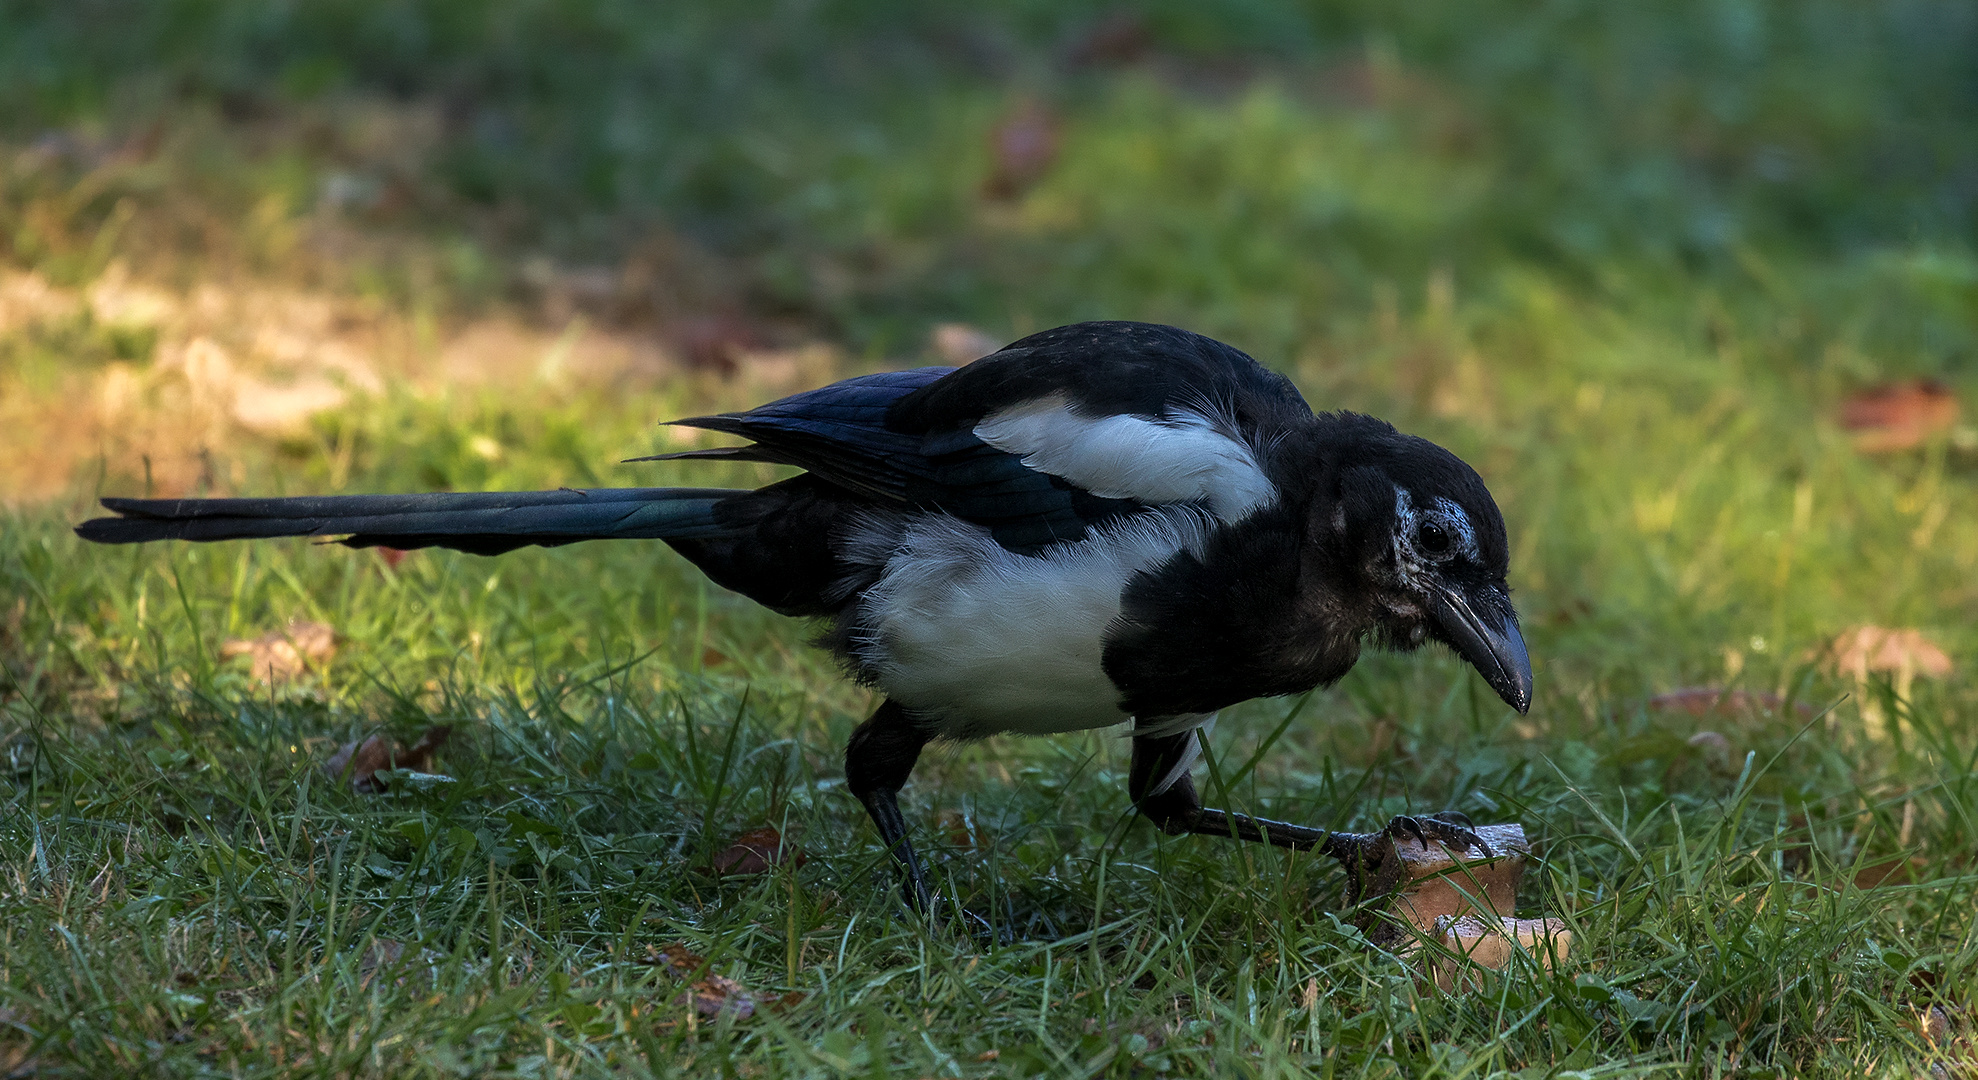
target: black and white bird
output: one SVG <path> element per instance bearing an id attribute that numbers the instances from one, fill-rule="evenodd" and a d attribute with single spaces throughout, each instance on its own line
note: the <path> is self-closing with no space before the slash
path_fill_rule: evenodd
<path id="1" fill-rule="evenodd" d="M 1131 799 L 1165 832 L 1213 834 L 1339 854 L 1369 839 L 1203 808 L 1190 776 L 1203 729 L 1220 709 L 1254 697 L 1299 693 L 1341 679 L 1367 642 L 1407 651 L 1433 639 L 1455 649 L 1513 709 L 1529 708 L 1533 675 L 1506 584 L 1508 549 L 1503 518 L 1478 474 L 1450 452 L 1365 415 L 1313 412 L 1290 382 L 1231 346 L 1169 326 L 1091 321 L 1035 334 L 961 368 L 932 367 L 855 377 L 746 411 L 675 422 L 750 439 L 749 445 L 660 456 L 782 463 L 805 472 L 758 490 L 655 488 L 201 500 L 103 499 L 116 515 L 80 524 L 79 535 L 99 543 L 341 535 L 346 546 L 445 547 L 483 555 L 595 539 L 663 539 L 720 584 L 783 614 L 827 620 L 827 643 L 853 676 L 886 696 L 848 743 L 845 777 L 905 872 L 908 900 L 924 906 L 930 898 L 896 798 L 929 741 L 1068 732 L 1132 723 Z M 1450 814 L 1396 819 L 1388 831 L 1474 844 L 1466 819 Z"/>

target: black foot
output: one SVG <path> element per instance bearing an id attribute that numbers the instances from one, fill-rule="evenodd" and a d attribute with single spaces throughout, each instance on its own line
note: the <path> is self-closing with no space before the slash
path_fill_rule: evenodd
<path id="1" fill-rule="evenodd" d="M 1457 854 L 1474 848 L 1481 850 L 1485 857 L 1495 857 L 1489 845 L 1474 831 L 1473 823 L 1467 816 L 1455 811 L 1445 811 L 1423 817 L 1399 815 L 1392 819 L 1384 831 L 1387 836 L 1399 839 L 1411 836 L 1425 847 L 1432 841 L 1440 842 Z"/>

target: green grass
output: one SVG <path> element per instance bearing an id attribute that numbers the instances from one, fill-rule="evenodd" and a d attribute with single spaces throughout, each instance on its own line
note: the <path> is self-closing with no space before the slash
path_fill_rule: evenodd
<path id="1" fill-rule="evenodd" d="M 404 560 L 303 544 L 87 549 L 66 532 L 95 491 L 140 491 L 141 461 L 78 462 L 68 499 L 13 506 L 0 534 L 0 1067 L 28 1075 L 506 1075 L 1903 1076 L 1974 1052 L 1927 1043 L 1918 1018 L 1938 1004 L 1970 1041 L 1978 816 L 1978 462 L 1955 433 L 1903 455 L 1862 456 L 1832 419 L 1848 391 L 1889 377 L 1939 376 L 1969 403 L 1978 314 L 1969 178 L 1978 159 L 1968 12 L 1953 4 L 1148 5 L 1149 57 L 1118 68 L 1065 63 L 1101 8 L 863 4 L 696 6 L 417 3 L 0 5 L 0 260 L 81 286 L 119 259 L 164 283 L 298 282 L 403 315 L 413 347 L 473 313 L 532 310 L 530 261 L 615 266 L 667 253 L 633 330 L 708 306 L 847 348 L 851 370 L 916 362 L 929 324 L 961 318 L 1006 335 L 1086 316 L 1159 318 L 1221 335 L 1296 378 L 1315 404 L 1375 411 L 1476 463 L 1504 507 L 1539 689 L 1530 717 L 1515 717 L 1450 655 L 1374 656 L 1301 709 L 1223 802 L 1285 819 L 1353 829 L 1440 807 L 1525 826 L 1540 850 L 1520 910 L 1567 919 L 1577 943 L 1558 972 L 1514 971 L 1465 996 L 1433 994 L 1334 916 L 1345 882 L 1323 859 L 1158 834 L 1126 813 L 1124 742 L 1109 732 L 930 753 L 905 799 L 942 891 L 970 914 L 923 925 L 897 910 L 892 873 L 837 764 L 846 733 L 873 705 L 788 623 L 706 584 L 659 544 L 588 545 L 487 559 L 426 552 Z M 762 482 L 775 472 L 610 464 L 653 447 L 652 422 L 750 392 L 697 380 L 645 389 L 523 386 L 438 391 L 398 382 L 278 441 L 242 436 L 211 446 L 211 474 L 250 492 Z M 154 340 L 85 321 L 0 333 L 0 390 L 45 409 L 78 407 L 101 369 L 149 363 Z M 1858 685 L 1815 662 L 1819 646 L 1858 623 L 1923 629 L 1960 664 L 1950 679 Z M 1057 110 L 1064 150 L 1035 188 L 1003 204 L 981 198 L 988 128 L 1027 95 Z M 405 740 L 452 723 L 436 781 L 358 796 L 320 772 L 336 745 L 383 729 Z M 219 648 L 296 618 L 337 628 L 336 657 L 301 680 L 269 688 Z M 763 1002 L 752 1018 L 692 1016 L 655 948 L 681 943 Z M 1300 703 L 1270 700 L 1227 712 L 1204 783 L 1239 772 Z M 719 879 L 699 869 L 743 831 L 778 826 L 809 858 L 764 875 Z M 399 186 L 327 250 L 309 240 L 329 176 Z M 1781 693 L 1779 713 L 1696 716 L 1650 708 L 1653 693 L 1698 685 Z M 439 116 L 431 138 L 376 141 L 378 117 Z M 150 157 L 90 156 L 154 131 Z M 1901 721 L 1874 737 L 1863 707 Z"/>

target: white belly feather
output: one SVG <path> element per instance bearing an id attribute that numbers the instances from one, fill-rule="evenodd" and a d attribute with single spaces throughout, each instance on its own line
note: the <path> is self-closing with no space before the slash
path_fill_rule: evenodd
<path id="1" fill-rule="evenodd" d="M 1169 507 L 1098 528 L 1078 542 L 1055 545 L 1032 557 L 1000 548 L 986 529 L 940 513 L 917 518 L 880 551 L 856 538 L 850 546 L 856 556 L 884 564 L 883 576 L 860 599 L 853 650 L 881 688 L 904 706 L 936 722 L 942 737 L 973 738 L 1004 732 L 1043 734 L 1111 726 L 1132 718 L 1120 708 L 1120 693 L 1101 668 L 1106 629 L 1120 612 L 1122 590 L 1137 572 L 1158 566 L 1183 548 L 1198 551 L 1212 519 L 1190 507 Z"/>

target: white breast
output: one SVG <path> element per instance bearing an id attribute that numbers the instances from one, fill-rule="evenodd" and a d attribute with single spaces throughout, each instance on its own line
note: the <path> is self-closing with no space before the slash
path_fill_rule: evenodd
<path id="1" fill-rule="evenodd" d="M 1277 494 L 1249 446 L 1221 430 L 1207 415 L 1179 410 L 1159 419 L 1128 415 L 1085 417 L 1073 410 L 1063 396 L 1054 395 L 988 416 L 973 429 L 976 437 L 995 448 L 1021 456 L 1024 466 L 1065 479 L 1100 497 L 1134 499 L 1153 505 L 1193 501 L 1203 502 L 1222 521 L 1236 521 L 1275 499 Z"/>
<path id="2" fill-rule="evenodd" d="M 1175 506 L 1095 529 L 1079 542 L 1055 545 L 1034 556 L 1015 555 L 996 544 L 986 529 L 943 514 L 923 515 L 875 551 L 877 535 L 848 545 L 847 557 L 884 566 L 881 578 L 859 600 L 853 651 L 887 694 L 917 713 L 935 720 L 944 737 L 973 738 L 1003 732 L 1042 734 L 1110 726 L 1131 718 L 1119 708 L 1120 693 L 1101 666 L 1106 628 L 1119 615 L 1121 591 L 1137 572 L 1156 567 L 1183 549 L 1198 551 L 1212 522 L 1198 510 Z"/>

